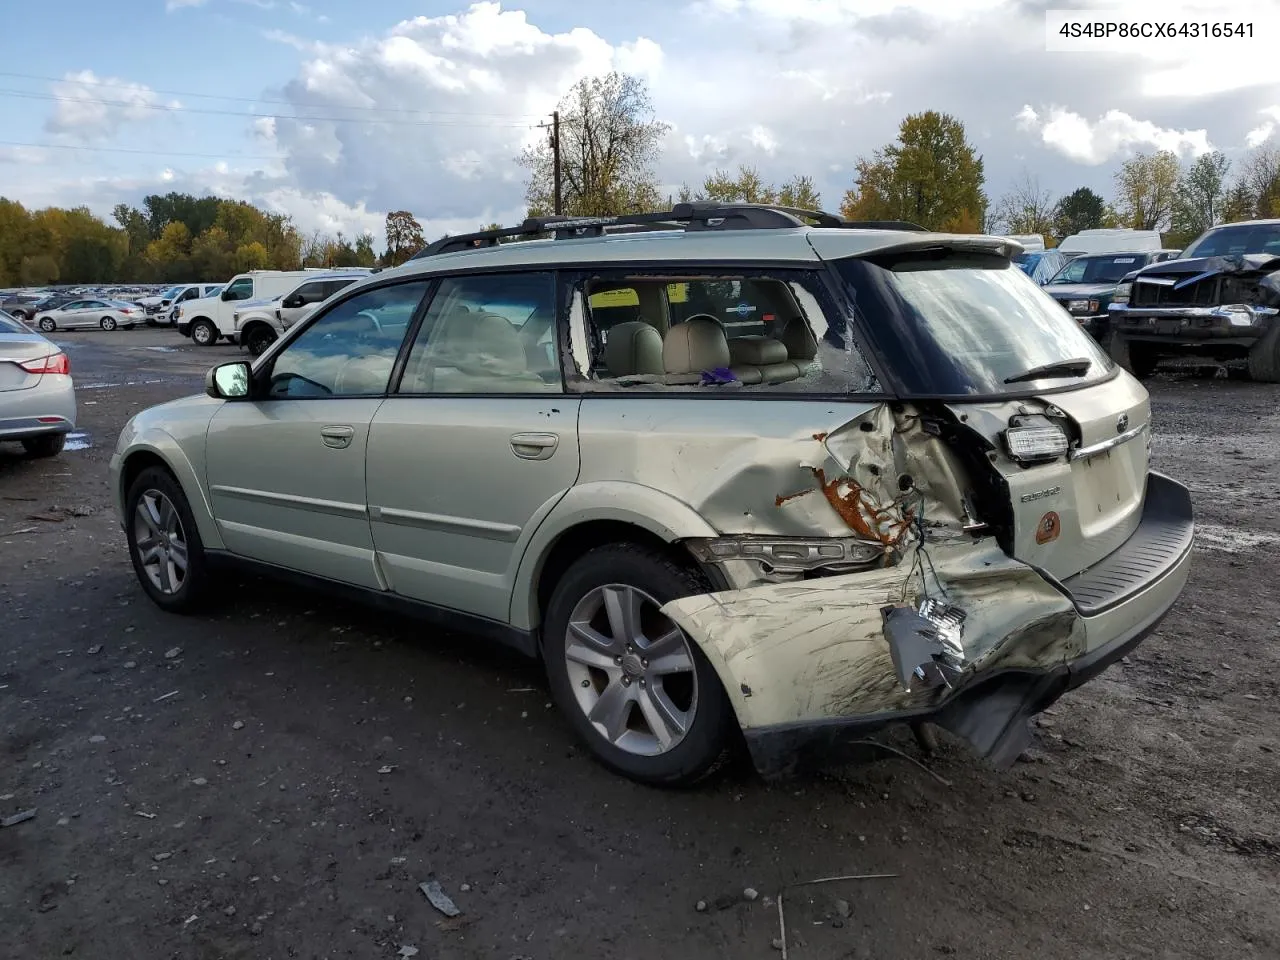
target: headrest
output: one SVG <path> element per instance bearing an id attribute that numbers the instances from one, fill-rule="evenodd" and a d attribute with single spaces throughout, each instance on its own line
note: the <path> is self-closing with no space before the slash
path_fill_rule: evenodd
<path id="1" fill-rule="evenodd" d="M 784 362 L 789 359 L 789 353 L 785 344 L 771 337 L 759 336 L 747 336 L 733 339 L 729 343 L 731 358 L 735 364 L 763 365 Z"/>
<path id="2" fill-rule="evenodd" d="M 673 326 L 664 338 L 662 356 L 666 374 L 692 374 L 730 366 L 730 352 L 725 332 L 717 320 L 707 315 L 695 315 L 684 322 Z"/>
<path id="3" fill-rule="evenodd" d="M 605 363 L 611 376 L 660 375 L 664 374 L 663 353 L 663 339 L 657 329 L 643 321 L 628 321 L 614 326 L 608 332 L 604 353 Z"/>
<path id="4" fill-rule="evenodd" d="M 513 373 L 527 371 L 527 357 L 519 333 L 510 321 L 498 314 L 486 313 L 475 313 L 461 321 L 460 325 L 467 331 L 458 344 L 456 359 L 459 368 L 472 368 L 499 369 Z"/>
<path id="5" fill-rule="evenodd" d="M 781 341 L 786 348 L 789 359 L 803 361 L 813 360 L 817 354 L 817 342 L 806 320 L 801 316 L 793 316 L 784 326 L 781 335 Z"/>

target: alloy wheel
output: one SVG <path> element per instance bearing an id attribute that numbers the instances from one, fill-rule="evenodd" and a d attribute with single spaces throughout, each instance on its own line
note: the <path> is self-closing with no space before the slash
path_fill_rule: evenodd
<path id="1" fill-rule="evenodd" d="M 145 491 L 138 500 L 134 513 L 134 529 L 135 549 L 142 568 L 153 586 L 163 594 L 176 594 L 184 584 L 188 568 L 188 545 L 179 514 L 173 502 L 160 490 L 152 488 Z"/>
<path id="2" fill-rule="evenodd" d="M 616 748 L 638 756 L 655 756 L 667 753 L 682 741 L 693 723 L 698 703 L 697 673 L 687 637 L 677 625 L 659 612 L 660 604 L 645 592 L 625 584 L 612 584 L 594 588 L 578 602 L 570 616 L 564 651 L 568 677 L 579 707 L 598 733 Z"/>

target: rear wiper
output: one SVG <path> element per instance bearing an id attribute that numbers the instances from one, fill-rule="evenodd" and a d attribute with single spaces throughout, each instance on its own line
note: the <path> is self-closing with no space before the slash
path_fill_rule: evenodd
<path id="1" fill-rule="evenodd" d="M 1023 373 L 1005 379 L 1004 384 L 1013 384 L 1040 379 L 1070 377 L 1081 377 L 1085 375 L 1093 363 L 1088 358 L 1074 358 L 1040 365 Z"/>

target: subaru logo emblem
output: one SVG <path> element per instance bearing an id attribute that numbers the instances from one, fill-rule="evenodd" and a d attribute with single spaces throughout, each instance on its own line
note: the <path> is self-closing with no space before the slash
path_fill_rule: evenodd
<path id="1" fill-rule="evenodd" d="M 1129 422 L 1129 418 L 1127 414 L 1122 414 L 1117 418 L 1116 425 L 1117 433 L 1123 433 L 1128 428 Z"/>

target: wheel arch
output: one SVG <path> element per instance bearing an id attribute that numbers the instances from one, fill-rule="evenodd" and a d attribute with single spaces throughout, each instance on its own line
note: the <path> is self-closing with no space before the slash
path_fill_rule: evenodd
<path id="1" fill-rule="evenodd" d="M 536 529 L 524 551 L 519 564 L 509 614 L 511 625 L 524 630 L 539 630 L 548 599 L 558 579 L 573 561 L 594 547 L 616 542 L 632 542 L 650 546 L 702 571 L 718 589 L 724 586 L 718 573 L 699 564 L 681 541 L 692 537 L 715 537 L 719 533 L 687 504 L 663 492 L 643 485 L 618 482 L 601 482 L 574 486 Z"/>
<path id="2" fill-rule="evenodd" d="M 122 519 L 126 518 L 128 491 L 138 476 L 149 467 L 160 467 L 172 475 L 186 497 L 205 549 L 222 549 L 223 543 L 208 500 L 195 468 L 176 440 L 168 434 L 157 431 L 135 439 L 128 450 L 121 455 L 118 486 L 115 492 Z"/>
<path id="3" fill-rule="evenodd" d="M 238 338 L 241 345 L 246 345 L 253 332 L 259 328 L 268 329 L 278 340 L 280 333 L 276 328 L 267 318 L 260 316 L 254 316 L 247 319 L 238 332 Z"/>

